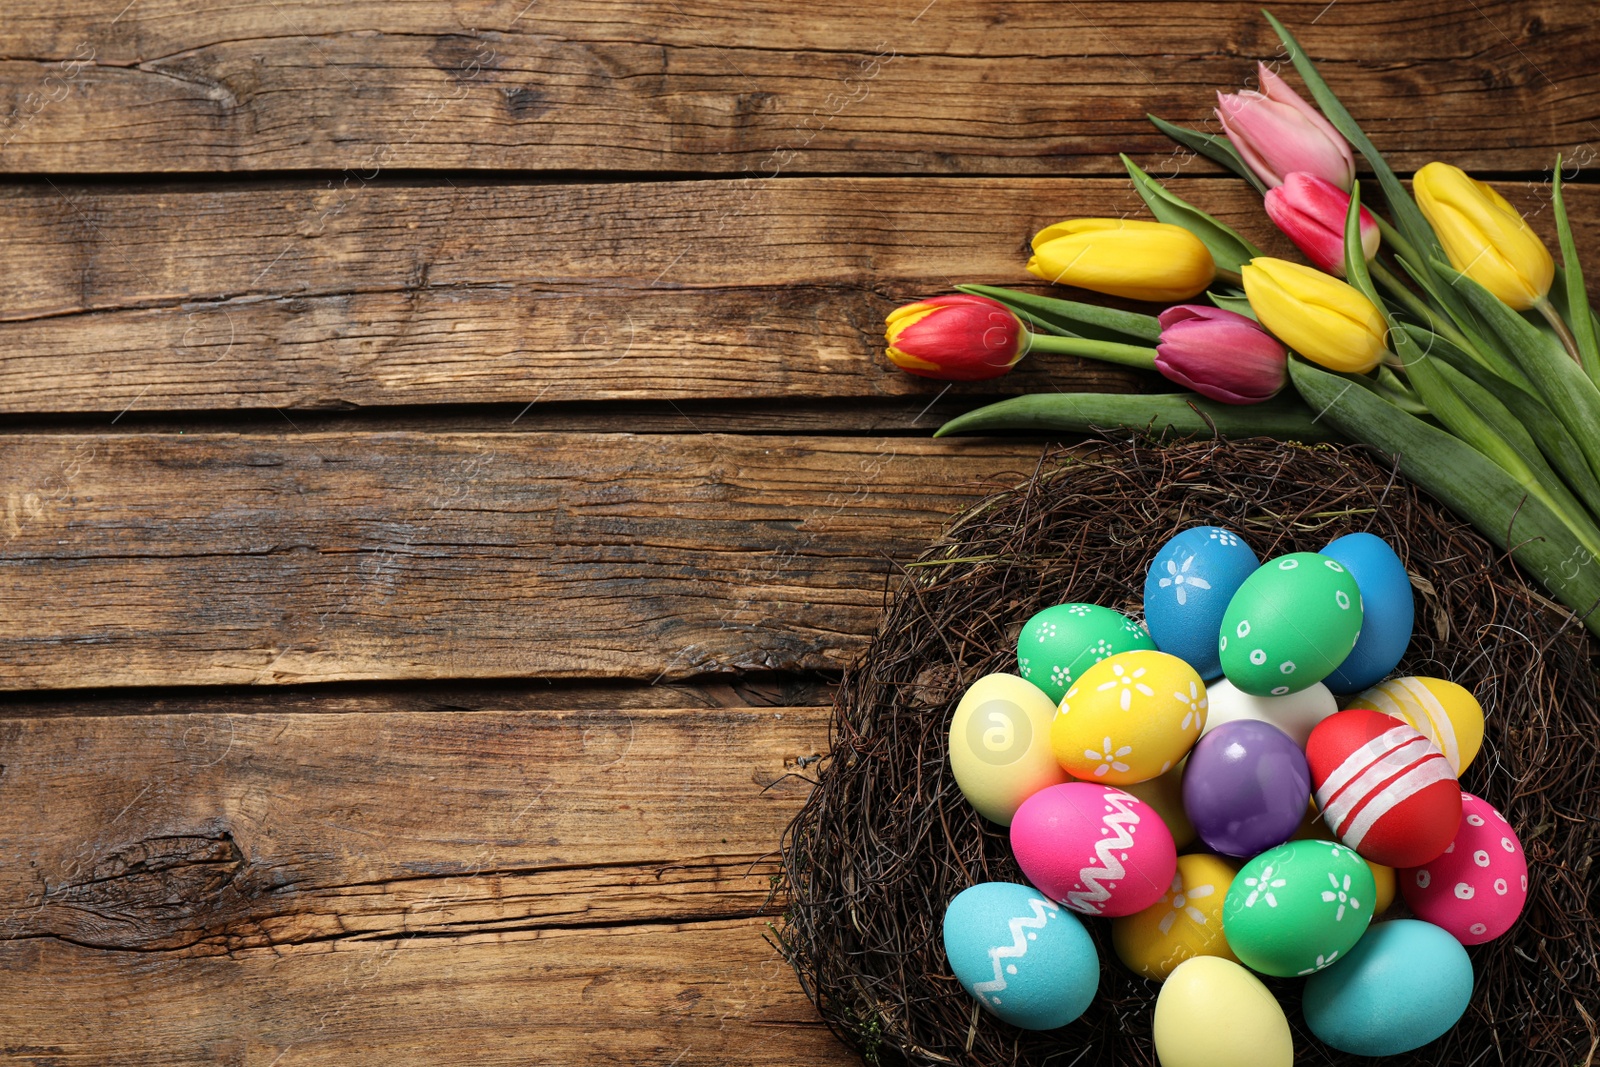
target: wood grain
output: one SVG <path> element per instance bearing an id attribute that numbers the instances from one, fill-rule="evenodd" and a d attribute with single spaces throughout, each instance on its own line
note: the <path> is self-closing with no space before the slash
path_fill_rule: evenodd
<path id="1" fill-rule="evenodd" d="M 143 0 L 117 15 L 101 0 L 72 0 L 7 17 L 0 36 L 0 98 L 9 101 L 0 160 L 9 171 L 50 173 L 415 168 L 668 171 L 766 175 L 809 172 L 1079 174 L 1116 172 L 1115 152 L 1168 152 L 1145 113 L 1192 125 L 1210 123 L 1215 91 L 1241 87 L 1281 47 L 1253 3 L 1031 3 L 1021 0 L 873 5 L 821 0 L 797 18 L 792 5 L 768 1 L 729 8 L 712 0 L 588 0 L 558 4 L 502 0 L 319 4 L 311 0 L 252 0 L 195 13 L 183 0 Z M 1424 0 L 1404 5 L 1287 0 L 1274 10 L 1301 38 L 1332 84 L 1402 170 L 1445 155 L 1470 168 L 1538 170 L 1596 140 L 1597 30 L 1586 0 Z"/>
<path id="2" fill-rule="evenodd" d="M 876 627 L 888 567 L 919 552 L 951 515 L 989 490 L 983 479 L 1010 470 L 1018 481 L 1036 465 L 1037 443 L 958 440 L 546 434 L 380 434 L 15 436 L 4 438 L 0 565 L 0 656 L 6 688 L 148 685 L 276 684 L 338 680 L 521 677 L 668 680 L 705 672 L 839 670 Z"/>
<path id="3" fill-rule="evenodd" d="M 449 1062 L 470 1041 L 473 1063 L 583 1061 L 817 1063 L 839 1056 L 786 967 L 762 937 L 777 841 L 809 789 L 802 776 L 826 745 L 826 711 L 814 707 L 527 712 L 211 713 L 0 722 L 0 900 L 0 965 L 10 977 L 0 1005 L 0 1058 L 51 1057 L 51 1062 L 248 1063 L 318 1063 L 386 1051 L 412 1063 Z M 82 1011 L 89 1000 L 117 1006 L 114 1011 Z"/>
<path id="4" fill-rule="evenodd" d="M 0 229 L 12 237 L 0 247 L 0 409 L 10 413 L 340 409 L 446 404 L 507 404 L 500 428 L 540 418 L 547 404 L 653 400 L 674 430 L 698 425 L 661 401 L 844 400 L 875 402 L 848 413 L 836 408 L 827 428 L 932 428 L 926 410 L 947 384 L 905 375 L 883 359 L 883 317 L 897 304 L 968 281 L 1027 286 L 1026 242 L 1039 227 L 1064 217 L 1144 212 L 1125 180 L 794 179 L 760 183 L 695 182 L 588 185 L 376 185 L 348 194 L 308 187 L 129 191 L 113 187 L 13 186 L 0 193 Z M 1124 369 L 1066 357 L 1038 356 L 999 381 L 959 386 L 945 400 L 962 411 L 995 396 L 1051 390 L 1128 391 L 1141 379 Z M 1293 254 L 1241 181 L 1179 180 L 1171 187 L 1278 253 Z M 1581 248 L 1600 244 L 1600 188 L 1572 187 L 1568 198 Z M 1546 186 L 1507 182 L 1502 187 L 1542 231 L 1553 231 Z"/>

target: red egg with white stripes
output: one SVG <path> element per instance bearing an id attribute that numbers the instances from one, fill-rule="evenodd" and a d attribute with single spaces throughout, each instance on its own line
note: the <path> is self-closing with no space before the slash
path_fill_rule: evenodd
<path id="1" fill-rule="evenodd" d="M 1070 909 L 1083 914 L 1116 917 L 1137 913 L 1157 902 L 1170 889 L 1177 867 L 1176 849 L 1169 829 L 1151 806 L 1122 789 L 1083 781 L 1050 786 L 1031 795 L 1018 809 L 1009 828 L 1012 847 L 1021 871 L 1038 890 Z"/>
<path id="2" fill-rule="evenodd" d="M 1395 718 L 1367 709 L 1353 707 L 1319 722 L 1308 739 L 1306 751 L 1315 797 L 1324 821 L 1340 841 L 1370 861 L 1398 868 L 1418 867 L 1440 856 L 1454 839 L 1462 817 L 1462 792 L 1451 766 L 1437 746 L 1411 726 Z"/>
<path id="3" fill-rule="evenodd" d="M 1444 853 L 1422 866 L 1397 873 L 1406 904 L 1422 919 L 1441 927 L 1465 945 L 1480 944 L 1500 936 L 1512 927 L 1522 912 L 1527 897 L 1528 869 L 1524 851 L 1511 825 L 1491 804 L 1470 794 L 1463 794 L 1463 817 L 1456 836 Z"/>

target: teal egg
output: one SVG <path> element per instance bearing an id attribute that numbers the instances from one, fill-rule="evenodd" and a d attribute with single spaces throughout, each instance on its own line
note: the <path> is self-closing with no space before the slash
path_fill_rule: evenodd
<path id="1" fill-rule="evenodd" d="M 1101 965 L 1095 945 L 1079 919 L 1031 887 L 1010 883 L 979 883 L 959 893 L 945 910 L 943 940 L 952 971 L 965 990 L 992 1014 L 1016 1026 L 1032 1030 L 1054 1029 L 1074 1021 L 1086 1010 L 1097 990 Z"/>
<path id="2" fill-rule="evenodd" d="M 1240 691 L 1257 696 L 1280 696 L 1306 689 L 1327 677 L 1345 660 L 1357 643 L 1364 618 L 1359 586 L 1344 564 L 1316 553 L 1291 553 L 1266 562 L 1244 581 L 1224 612 L 1219 639 L 1219 657 L 1224 674 Z"/>
<path id="3" fill-rule="evenodd" d="M 1244 865 L 1230 884 L 1222 910 L 1223 932 L 1230 948 L 1242 963 L 1258 972 L 1279 977 L 1308 976 L 1338 962 L 1358 943 L 1370 923 L 1376 893 L 1375 882 L 1366 860 L 1346 846 L 1323 840 L 1295 840 L 1265 851 Z"/>
<path id="4" fill-rule="evenodd" d="M 1031 616 L 1018 635 L 1018 674 L 1044 691 L 1056 705 L 1084 670 L 1111 655 L 1138 650 L 1156 650 L 1156 644 L 1142 626 L 1116 610 L 1092 604 L 1068 603 L 1047 608 Z"/>
<path id="5" fill-rule="evenodd" d="M 1343 960 L 1311 977 L 1304 986 L 1303 1011 L 1312 1034 L 1335 1049 L 1362 1056 L 1388 1056 L 1416 1049 L 1444 1035 L 1462 1017 L 1470 1001 L 1474 979 L 1471 961 L 1464 947 L 1444 929 L 1419 920 L 1401 919 L 1375 924 Z"/>

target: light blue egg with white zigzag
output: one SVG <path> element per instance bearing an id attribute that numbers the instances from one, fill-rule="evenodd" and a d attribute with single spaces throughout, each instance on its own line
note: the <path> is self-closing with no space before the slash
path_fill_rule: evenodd
<path id="1" fill-rule="evenodd" d="M 1078 918 L 1027 885 L 991 882 L 974 885 L 957 895 L 946 909 L 943 927 L 944 946 L 953 972 L 965 990 L 995 1016 L 1022 1029 L 1045 1030 L 1067 1025 L 1083 1014 L 1097 991 L 1100 969 L 1097 949 Z"/>

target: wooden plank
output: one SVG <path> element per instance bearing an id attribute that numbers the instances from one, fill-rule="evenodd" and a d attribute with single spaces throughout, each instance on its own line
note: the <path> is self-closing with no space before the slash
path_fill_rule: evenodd
<path id="1" fill-rule="evenodd" d="M 336 940 L 755 917 L 769 898 L 781 833 L 809 791 L 808 770 L 826 749 L 827 710 L 821 708 L 619 709 L 576 711 L 284 713 L 241 712 L 1 721 L 8 802 L 0 816 L 0 897 L 14 905 L 0 920 L 0 939 L 52 938 L 96 948 L 204 955 Z"/>
<path id="2" fill-rule="evenodd" d="M 456 1062 L 468 1046 L 474 1062 L 835 1063 L 840 1054 L 762 933 L 777 840 L 809 789 L 797 776 L 827 746 L 825 709 L 679 709 L 558 712 L 223 713 L 1 721 L 0 850 L 0 966 L 10 976 L 0 1006 L 0 1061 L 322 1063 L 387 1052 L 409 1063 Z"/>
<path id="3" fill-rule="evenodd" d="M 661 402 L 764 399 L 871 401 L 833 418 L 856 430 L 931 427 L 925 410 L 945 386 L 899 372 L 883 359 L 883 316 L 897 304 L 968 281 L 1027 285 L 1025 244 L 1037 228 L 1064 217 L 1144 212 L 1125 180 L 788 179 L 762 183 L 699 182 L 586 185 L 376 185 L 348 196 L 321 187 L 124 190 L 113 187 L 11 186 L 0 197 L 0 331 L 0 408 L 13 413 L 339 408 L 443 403 L 507 405 L 503 423 L 539 418 L 545 404 L 598 401 Z M 966 408 L 996 396 L 1053 389 L 1127 391 L 1139 377 L 1109 365 L 1041 355 L 998 382 L 959 386 L 946 398 Z M 1242 181 L 1180 180 L 1172 187 L 1278 253 L 1292 253 Z M 1600 244 L 1600 188 L 1573 186 L 1569 194 L 1581 248 Z M 1508 183 L 1504 189 L 1541 229 L 1552 229 L 1545 186 Z M 687 415 L 674 428 L 699 425 Z"/>
<path id="4" fill-rule="evenodd" d="M 12 172 L 224 171 L 346 168 L 361 175 L 385 168 L 668 171 L 766 175 L 797 172 L 1105 174 L 1116 171 L 1116 151 L 1167 152 L 1143 116 L 1151 111 L 1186 124 L 1212 123 L 1213 92 L 1241 86 L 1280 46 L 1252 2 L 1034 4 L 995 0 L 950 5 L 907 0 L 884 6 L 821 0 L 796 19 L 792 5 L 766 0 L 729 9 L 713 0 L 584 0 L 556 5 L 503 0 L 322 4 L 309 0 L 253 0 L 195 16 L 184 0 L 140 0 L 119 14 L 101 0 L 70 1 L 8 16 L 0 35 L 0 96 L 11 102 L 0 160 Z M 1337 90 L 1404 170 L 1445 155 L 1478 169 L 1539 169 L 1595 140 L 1597 31 L 1586 0 L 1424 0 L 1404 6 L 1287 0 L 1274 9 L 1302 38 Z"/>
<path id="5" fill-rule="evenodd" d="M 11 436 L 4 439 L 0 567 L 0 661 L 5 688 L 294 683 L 360 679 L 505 678 L 676 679 L 705 672 L 839 670 L 877 625 L 889 561 L 910 558 L 998 472 L 1032 472 L 1039 446 L 1027 441 L 548 434 L 387 434 Z"/>
<path id="6" fill-rule="evenodd" d="M 856 1059 L 826 1031 L 788 968 L 762 939 L 766 920 L 730 920 L 692 924 L 416 937 L 268 950 L 169 963 L 148 953 L 97 950 L 43 939 L 0 944 L 0 966 L 10 979 L 0 1005 L 0 1062 L 21 1064 L 268 1065 L 291 1067 L 379 1062 L 412 1065 L 638 1064 L 659 1067 L 754 1065 L 781 1067 L 844 1067 Z"/>

